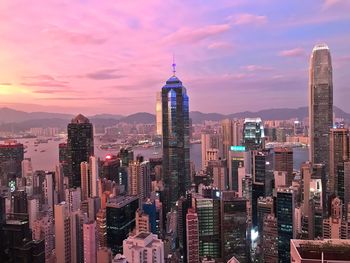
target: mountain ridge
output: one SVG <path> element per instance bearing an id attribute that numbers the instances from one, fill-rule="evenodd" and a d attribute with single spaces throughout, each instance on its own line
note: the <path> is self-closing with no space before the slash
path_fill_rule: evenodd
<path id="1" fill-rule="evenodd" d="M 236 118 L 260 117 L 264 120 L 287 120 L 292 118 L 296 118 L 302 120 L 308 116 L 308 107 L 299 107 L 297 108 L 279 108 L 265 109 L 257 111 L 246 111 L 229 114 L 213 113 L 205 113 L 198 111 L 191 111 L 190 116 L 193 124 L 203 123 L 205 121 L 220 121 L 227 118 L 233 119 Z M 65 125 L 74 117 L 74 115 L 61 113 L 39 112 L 27 112 L 15 110 L 10 108 L 5 107 L 0 109 L 0 129 L 4 127 L 14 126 L 37 127 L 50 127 L 46 125 L 53 125 L 55 120 L 60 126 Z M 139 112 L 125 116 L 118 114 L 98 114 L 87 117 L 95 124 L 104 126 L 113 125 L 119 122 L 132 123 L 139 123 L 148 124 L 155 123 L 156 119 L 155 114 L 144 112 Z M 350 122 L 350 114 L 335 106 L 334 109 L 335 117 L 344 118 L 345 121 Z M 32 126 L 34 125 L 41 125 L 39 126 Z"/>

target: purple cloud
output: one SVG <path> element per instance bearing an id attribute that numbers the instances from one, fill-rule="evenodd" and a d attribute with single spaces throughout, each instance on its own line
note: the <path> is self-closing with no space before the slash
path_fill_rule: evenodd
<path id="1" fill-rule="evenodd" d="M 247 66 L 242 66 L 241 69 L 249 72 L 265 71 L 269 71 L 273 70 L 273 68 L 265 66 L 257 65 L 245 65 Z"/>
<path id="2" fill-rule="evenodd" d="M 20 84 L 24 86 L 35 87 L 54 87 L 67 88 L 69 83 L 67 81 L 63 81 L 57 80 L 53 77 L 49 75 L 38 75 L 36 76 L 28 76 L 21 78 L 24 80 Z"/>
<path id="3" fill-rule="evenodd" d="M 100 70 L 86 74 L 86 77 L 91 79 L 98 80 L 103 80 L 118 79 L 124 77 L 124 76 L 120 74 L 116 74 L 116 71 L 117 73 L 118 69 L 103 69 L 105 70 Z"/>
<path id="4" fill-rule="evenodd" d="M 293 48 L 295 49 L 283 50 L 278 53 L 280 55 L 278 56 L 287 57 L 302 57 L 306 56 L 306 53 L 304 49 L 300 48 Z"/>
<path id="5" fill-rule="evenodd" d="M 89 44 L 98 45 L 105 43 L 107 39 L 102 37 L 98 37 L 91 34 L 76 32 L 65 30 L 60 29 L 60 28 L 55 27 L 45 30 L 44 29 L 44 33 L 54 40 L 61 40 L 72 44 L 79 45 Z"/>
<path id="6" fill-rule="evenodd" d="M 266 24 L 268 20 L 266 16 L 250 14 L 248 13 L 241 13 L 243 14 L 233 15 L 229 16 L 228 18 L 232 25 L 246 25 L 250 24 L 255 25 L 259 25 Z"/>
<path id="7" fill-rule="evenodd" d="M 215 25 L 210 25 L 198 28 L 191 28 L 185 27 L 181 28 L 177 31 L 167 36 L 163 39 L 164 43 L 170 43 L 168 44 L 177 43 L 195 43 L 207 38 L 215 36 L 221 34 L 230 30 L 230 25 L 226 24 L 219 24 Z"/>
<path id="8" fill-rule="evenodd" d="M 233 48 L 234 48 L 232 44 L 228 42 L 215 42 L 208 45 L 208 47 L 209 50 L 233 50 Z"/>

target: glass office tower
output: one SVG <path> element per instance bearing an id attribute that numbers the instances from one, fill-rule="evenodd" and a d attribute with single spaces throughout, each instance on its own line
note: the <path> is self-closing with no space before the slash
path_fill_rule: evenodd
<path id="1" fill-rule="evenodd" d="M 163 178 L 165 186 L 164 192 L 165 196 L 165 210 L 169 212 L 172 206 L 173 208 L 180 196 L 185 196 L 186 191 L 190 185 L 190 166 L 189 133 L 189 99 L 186 92 L 186 88 L 183 86 L 181 81 L 174 75 L 166 81 L 166 85 L 162 88 L 162 122 L 163 144 Z"/>

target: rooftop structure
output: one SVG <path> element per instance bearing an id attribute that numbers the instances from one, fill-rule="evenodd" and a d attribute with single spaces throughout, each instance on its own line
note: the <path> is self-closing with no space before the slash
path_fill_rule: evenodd
<path id="1" fill-rule="evenodd" d="M 306 262 L 306 260 L 314 262 L 330 262 L 334 263 L 339 262 L 350 262 L 350 240 L 331 239 L 325 240 L 300 240 L 292 239 L 290 245 L 291 243 L 291 258 L 292 262 Z M 323 261 L 321 260 L 323 256 Z"/>

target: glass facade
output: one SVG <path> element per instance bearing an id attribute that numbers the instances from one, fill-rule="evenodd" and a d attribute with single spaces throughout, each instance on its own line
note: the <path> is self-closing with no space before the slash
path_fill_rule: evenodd
<path id="1" fill-rule="evenodd" d="M 139 201 L 137 197 L 132 197 L 128 196 L 126 197 L 122 197 L 118 199 L 114 200 L 113 199 L 107 204 L 106 211 L 107 240 L 107 246 L 112 249 L 113 254 L 121 253 L 122 255 L 123 240 L 127 238 L 130 231 L 134 229 L 135 225 L 135 214 L 138 207 Z"/>
<path id="2" fill-rule="evenodd" d="M 11 181 L 15 181 L 16 178 L 22 176 L 22 172 L 21 163 L 24 158 L 24 148 L 23 144 L 18 143 L 10 141 L 10 142 L 4 144 L 0 144 L 0 178 L 3 182 L 3 185 L 7 185 Z"/>
<path id="3" fill-rule="evenodd" d="M 221 233 L 220 210 L 220 199 L 202 198 L 198 198 L 196 201 L 196 211 L 198 216 L 199 224 L 199 255 L 201 258 L 205 257 L 211 257 L 215 259 L 221 258 Z"/>
<path id="4" fill-rule="evenodd" d="M 244 120 L 243 131 L 243 143 L 246 149 L 249 150 L 254 150 L 261 149 L 263 146 L 264 134 L 264 130 L 263 126 L 262 121 L 260 118 L 252 119 L 248 118 Z"/>
<path id="5" fill-rule="evenodd" d="M 329 157 L 329 132 L 333 125 L 333 94 L 332 71 L 331 57 L 328 45 L 322 44 L 314 47 L 310 60 L 309 81 L 309 124 L 310 148 L 309 152 L 310 156 L 309 160 L 313 163 L 323 163 L 326 167 L 326 171 L 328 171 Z"/>
<path id="6" fill-rule="evenodd" d="M 78 115 L 76 118 L 75 117 L 69 125 L 68 123 L 68 139 L 67 143 L 70 166 L 70 171 L 71 173 L 69 183 L 71 187 L 81 187 L 81 177 L 80 166 L 81 162 L 88 162 L 90 156 L 94 155 L 93 131 L 93 127 L 87 118 L 82 115 Z"/>
<path id="7" fill-rule="evenodd" d="M 289 189 L 278 189 L 277 194 L 277 203 L 276 207 L 277 213 L 278 240 L 278 254 L 279 262 L 283 263 L 286 262 L 290 262 L 290 240 L 293 239 L 294 205 L 294 197 L 293 190 Z"/>
<path id="8" fill-rule="evenodd" d="M 171 207 L 174 207 L 180 196 L 185 196 L 186 191 L 190 185 L 190 172 L 189 129 L 189 99 L 186 93 L 186 90 L 181 81 L 175 76 L 173 76 L 167 81 L 165 86 L 162 89 L 162 122 L 163 144 L 163 176 L 165 187 L 165 207 L 166 211 L 170 211 Z"/>
<path id="9" fill-rule="evenodd" d="M 226 198 L 223 195 L 222 204 L 222 235 L 223 257 L 225 263 L 234 256 L 240 262 L 249 262 L 249 242 L 247 237 L 248 225 L 248 221 L 247 200 L 242 198 Z"/>

